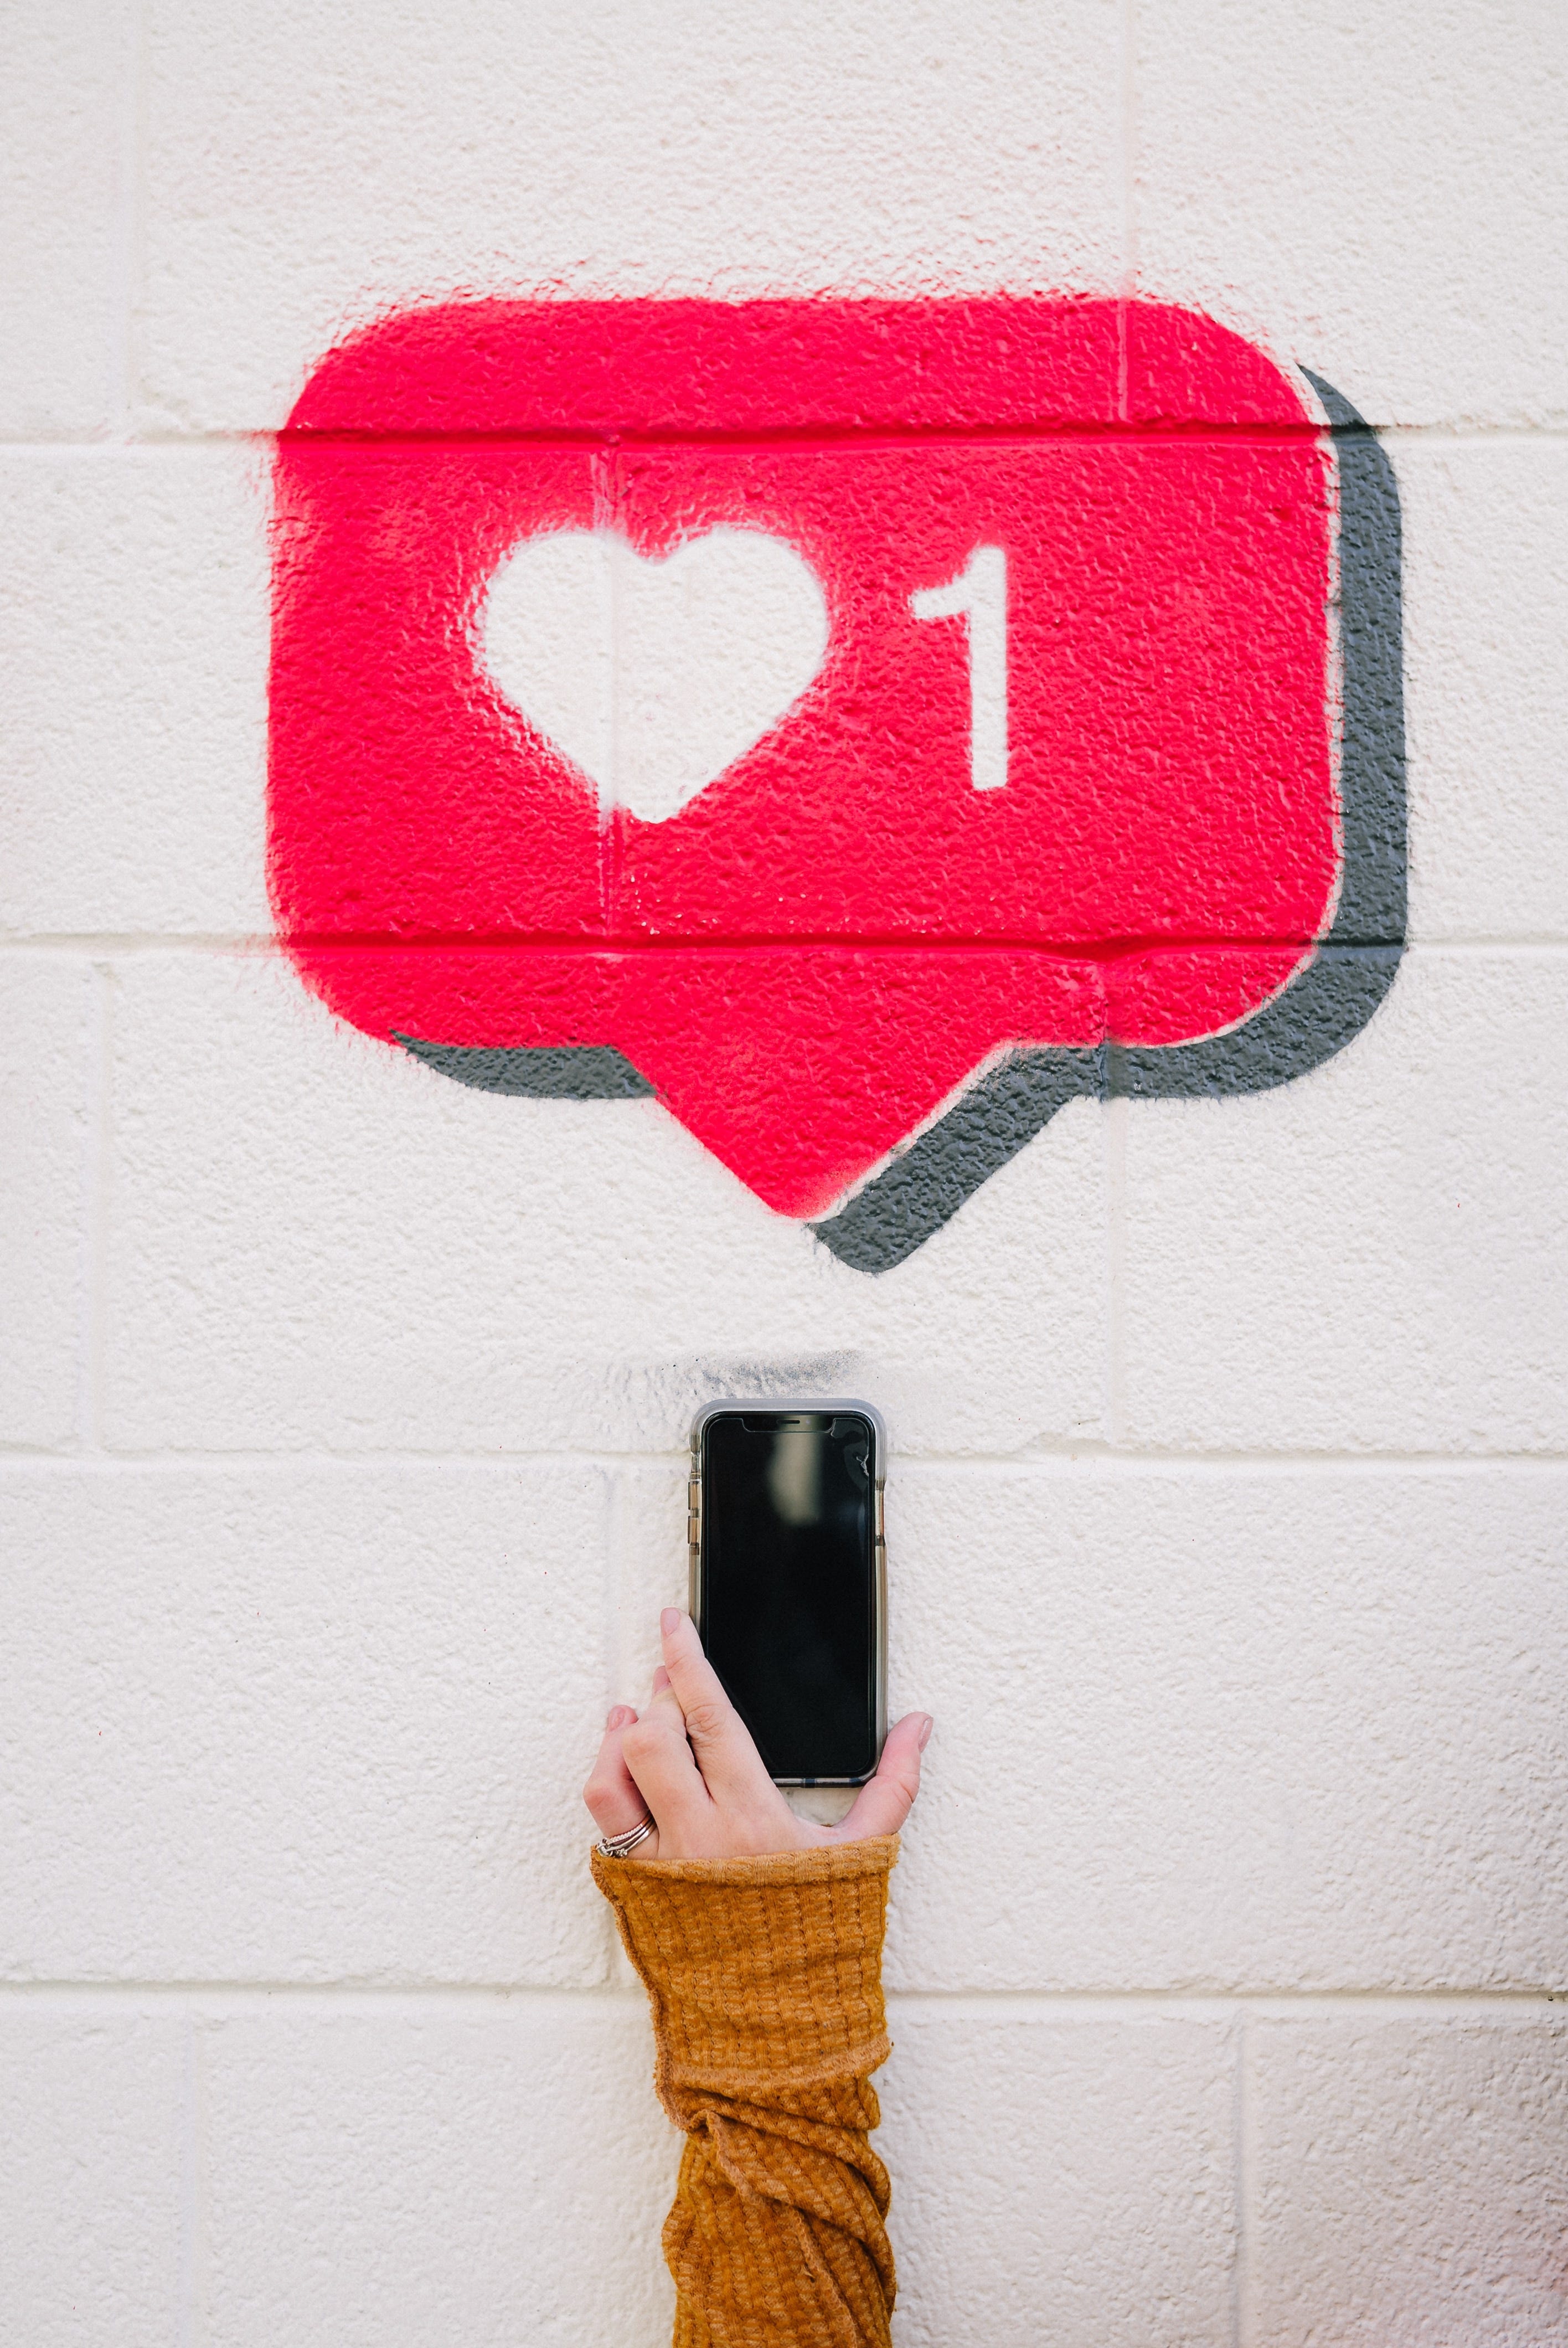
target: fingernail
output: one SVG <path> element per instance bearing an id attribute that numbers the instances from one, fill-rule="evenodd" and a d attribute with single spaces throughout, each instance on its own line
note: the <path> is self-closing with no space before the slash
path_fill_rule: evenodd
<path id="1" fill-rule="evenodd" d="M 922 1751 L 926 1748 L 934 1728 L 935 1724 L 932 1716 L 925 1715 L 918 1737 L 918 1748 Z"/>
<path id="2" fill-rule="evenodd" d="M 668 1607 L 662 1611 L 661 1618 L 661 1634 L 667 1637 L 672 1635 L 679 1628 L 682 1619 L 682 1611 L 676 1607 Z"/>
<path id="3" fill-rule="evenodd" d="M 628 1725 L 636 1717 L 634 1711 L 629 1706 L 618 1704 L 611 1708 L 606 1722 L 606 1730 L 614 1730 Z"/>

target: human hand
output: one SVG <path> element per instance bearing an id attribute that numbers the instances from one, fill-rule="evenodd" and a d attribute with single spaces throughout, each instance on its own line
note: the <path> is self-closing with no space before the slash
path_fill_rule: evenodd
<path id="1" fill-rule="evenodd" d="M 861 1788 L 846 1818 L 835 1827 L 799 1818 L 769 1776 L 751 1735 L 706 1659 L 690 1615 L 671 1606 L 661 1613 L 662 1664 L 655 1673 L 651 1698 L 640 1715 L 628 1705 L 614 1708 L 583 1797 L 602 1836 L 623 1834 L 651 1816 L 656 1828 L 629 1859 L 754 1857 L 894 1834 L 902 1827 L 918 1789 L 921 1755 L 934 1723 L 925 1713 L 907 1714 L 889 1731 L 876 1775 Z"/>

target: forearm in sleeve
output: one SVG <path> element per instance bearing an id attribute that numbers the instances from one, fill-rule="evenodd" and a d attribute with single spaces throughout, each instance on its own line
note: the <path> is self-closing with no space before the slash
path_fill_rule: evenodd
<path id="1" fill-rule="evenodd" d="M 679 2294 L 673 2348 L 886 2348 L 896 2279 L 886 2226 L 888 2177 L 867 2140 L 880 2116 L 869 2075 L 890 2053 L 879 1974 L 888 1877 L 898 1849 L 894 1837 L 747 1859 L 622 1861 L 593 1854 L 594 1877 L 615 1910 L 623 1942 L 650 1994 L 657 2047 L 656 2083 L 666 2109 L 687 2135 L 678 2189 L 662 2240 Z"/>

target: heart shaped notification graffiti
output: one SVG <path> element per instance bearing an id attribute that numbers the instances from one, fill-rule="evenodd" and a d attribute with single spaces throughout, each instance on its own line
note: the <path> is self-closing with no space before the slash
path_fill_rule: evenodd
<path id="1" fill-rule="evenodd" d="M 643 558 L 616 531 L 561 530 L 527 539 L 506 556 L 487 589 L 478 627 L 485 665 L 505 696 L 595 786 L 601 808 L 623 807 L 645 823 L 667 821 L 774 728 L 818 674 L 829 635 L 821 584 L 797 552 L 782 540 L 755 531 L 719 529 L 686 542 L 662 560 Z"/>
<path id="2" fill-rule="evenodd" d="M 908 1255 L 1074 1096 L 1217 1094 L 1286 1082 L 1348 1041 L 1381 1000 L 1401 952 L 1405 875 L 1397 487 L 1376 438 L 1332 388 L 1199 316 L 1154 304 L 1040 300 L 454 304 L 388 317 L 322 361 L 276 446 L 269 778 L 271 890 L 281 938 L 305 982 L 344 1019 L 463 1082 L 512 1094 L 657 1098 L 772 1209 L 812 1226 L 841 1261 L 877 1272 Z"/>

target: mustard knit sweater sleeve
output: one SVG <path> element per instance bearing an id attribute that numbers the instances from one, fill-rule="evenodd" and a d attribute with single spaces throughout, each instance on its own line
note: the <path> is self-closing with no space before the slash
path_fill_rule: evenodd
<path id="1" fill-rule="evenodd" d="M 679 2293 L 673 2348 L 887 2348 L 896 2276 L 886 2233 L 889 2179 L 867 2140 L 880 2116 L 869 2075 L 890 2053 L 879 1974 L 888 1879 L 898 1848 L 896 1837 L 762 1858 L 724 1860 L 619 1860 L 593 1853 L 594 1878 L 614 1908 L 626 1951 L 650 1993 L 657 2051 L 656 2083 L 665 2107 L 688 2137 L 662 2243 Z"/>

